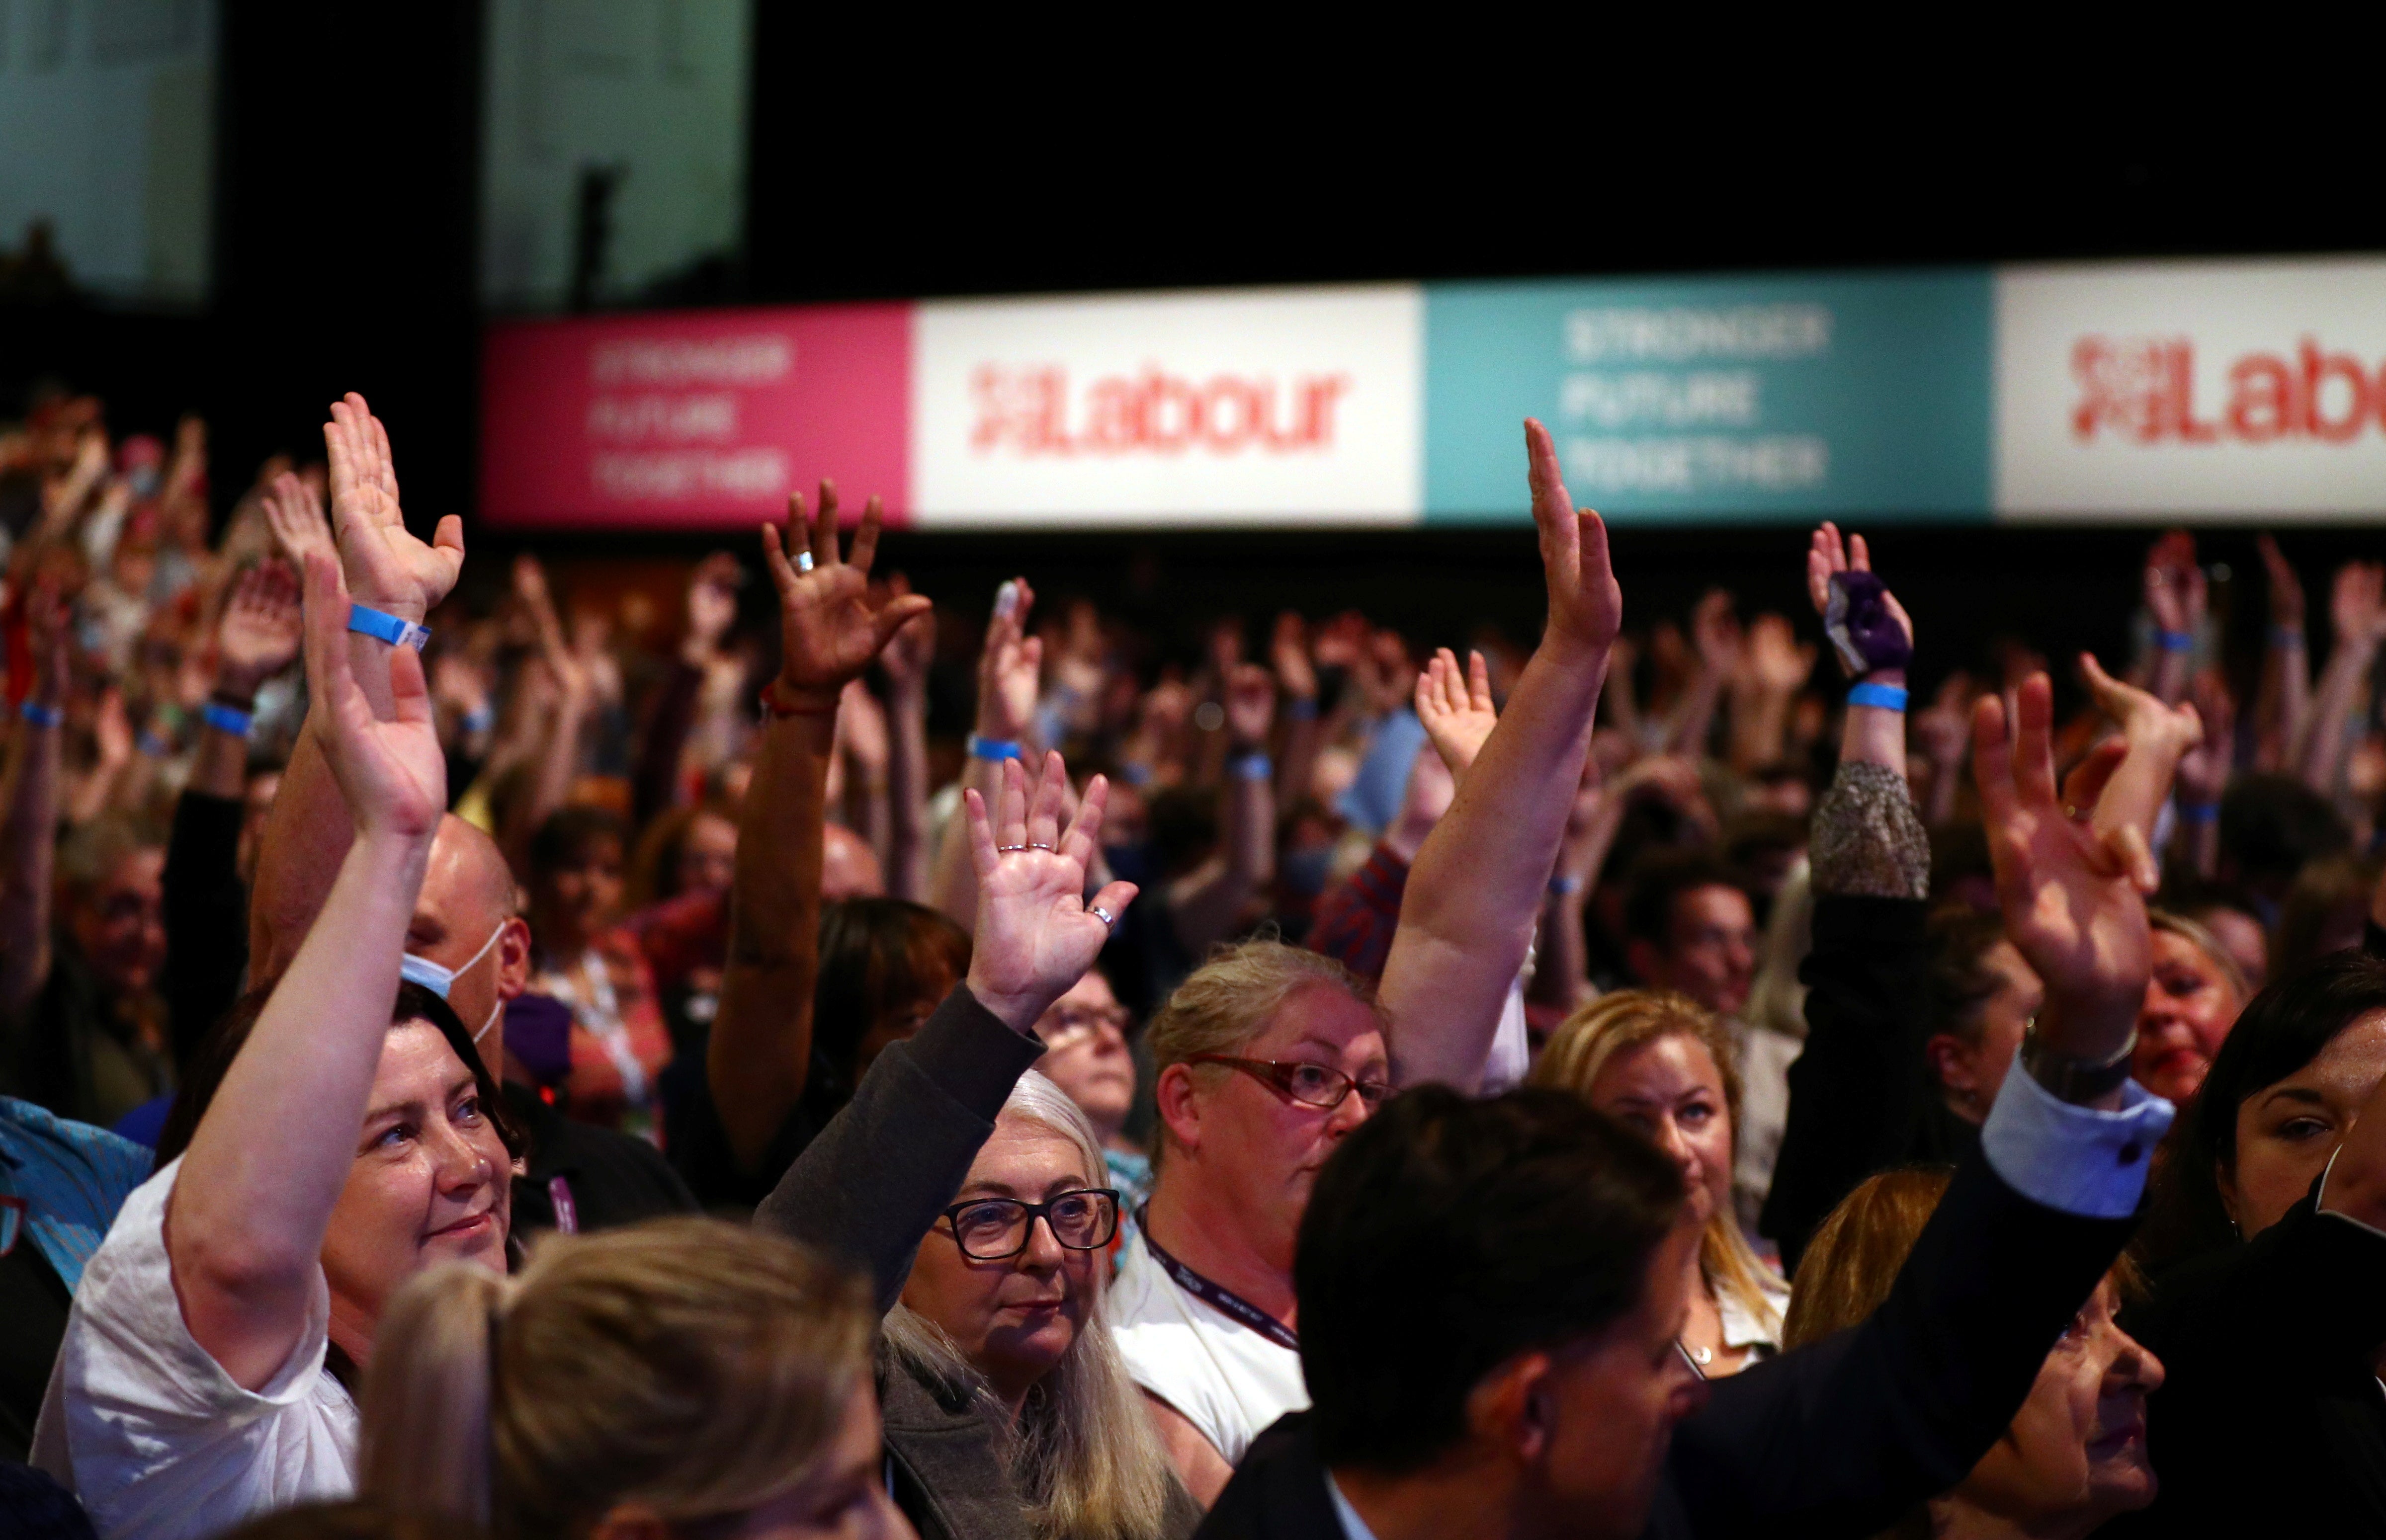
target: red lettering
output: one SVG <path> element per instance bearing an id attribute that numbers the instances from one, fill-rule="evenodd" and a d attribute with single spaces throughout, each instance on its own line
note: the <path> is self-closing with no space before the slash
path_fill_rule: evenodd
<path id="1" fill-rule="evenodd" d="M 1284 385 L 1275 377 L 1218 373 L 1200 384 L 1148 365 L 1139 376 L 1106 375 L 1085 388 L 1074 433 L 1072 395 L 1065 369 L 1056 365 L 1012 370 L 988 364 L 973 371 L 969 384 L 977 416 L 969 438 L 972 449 L 986 454 L 1009 446 L 1024 455 L 1182 453 L 1197 444 L 1213 454 L 1233 455 L 1255 445 L 1275 454 L 1332 447 L 1334 404 L 1351 385 L 1348 375 L 1299 376 Z"/>
<path id="2" fill-rule="evenodd" d="M 2144 443 L 2162 438 L 2168 425 L 2168 344 L 2158 340 L 2133 340 L 2120 345 L 2100 335 L 2078 338 L 2073 348 L 2072 369 L 2083 393 L 2072 414 L 2073 434 L 2083 441 L 2093 440 L 2104 427 Z"/>
<path id="3" fill-rule="evenodd" d="M 2322 354 L 2315 339 L 2304 337 L 2299 350 L 2302 366 L 2304 427 L 2315 437 L 2329 442 L 2346 442 L 2357 434 L 2365 419 L 2370 415 L 2370 385 L 2367 374 L 2357 360 L 2344 353 Z M 2329 417 L 2325 407 L 2330 381 L 2342 381 L 2351 393 L 2345 412 L 2340 417 Z"/>
<path id="4" fill-rule="evenodd" d="M 2175 412 L 2175 424 L 2179 436 L 2188 443 L 2208 443 L 2218 438 L 2216 427 L 2210 421 L 2199 421 L 2194 415 L 2193 343 L 2182 339 L 2170 344 L 2168 350 L 2168 366 L 2170 403 Z"/>
<path id="5" fill-rule="evenodd" d="M 2229 370 L 2230 396 L 2225 419 L 2229 432 L 2236 437 L 2258 444 L 2300 431 L 2301 415 L 2295 377 L 2283 358 L 2272 354 L 2253 354 L 2240 359 Z"/>

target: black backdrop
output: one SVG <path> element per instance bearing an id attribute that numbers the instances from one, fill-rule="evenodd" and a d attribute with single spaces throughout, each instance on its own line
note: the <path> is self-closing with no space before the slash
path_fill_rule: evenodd
<path id="1" fill-rule="evenodd" d="M 1915 264 L 2084 257 L 2386 249 L 2386 209 L 2361 93 L 2331 118 L 2321 81 L 2299 72 L 2266 94 L 2237 58 L 2211 77 L 2063 36 L 1984 84 L 1951 69 L 1946 41 L 1903 60 L 1877 35 L 1856 64 L 1829 72 L 1769 38 L 1734 44 L 1691 15 L 1676 40 L 1610 37 L 1613 11 L 1563 32 L 1522 26 L 1487 42 L 1379 22 L 1363 36 L 1304 42 L 1274 26 L 1210 31 L 1205 46 L 1114 34 L 1075 43 L 1046 24 L 938 45 L 923 36 L 857 37 L 853 11 L 756 1 L 745 252 L 680 298 L 777 301 L 1244 282 Z M 322 407 L 342 388 L 362 388 L 390 424 L 415 516 L 471 510 L 482 5 L 308 6 L 222 6 L 214 303 L 191 317 L 0 307 L 0 414 L 43 376 L 107 394 L 119 427 L 162 429 L 187 405 L 215 425 L 220 505 L 271 450 L 316 451 Z M 1211 613 L 1363 604 L 1421 634 L 1454 640 L 1479 619 L 1529 633 L 1538 607 L 1526 532 L 898 536 L 889 557 L 971 608 L 1010 570 L 1125 604 L 1180 636 Z M 2140 531 L 1970 528 L 1887 532 L 1877 544 L 1931 636 L 2024 632 L 2052 652 L 2119 645 Z M 1794 605 L 1799 532 L 1780 529 L 1619 530 L 1618 554 L 1636 618 L 1679 611 L 1711 581 L 1766 604 Z M 683 558 L 710 537 L 541 541 L 559 551 Z M 2340 524 L 2292 536 L 2311 578 L 2374 536 Z M 2241 576 L 2254 570 L 2242 539 L 2206 542 Z"/>

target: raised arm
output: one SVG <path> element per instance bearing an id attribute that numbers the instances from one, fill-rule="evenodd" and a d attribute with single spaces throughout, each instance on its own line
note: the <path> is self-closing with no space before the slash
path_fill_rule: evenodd
<path id="1" fill-rule="evenodd" d="M 917 1034 L 880 1054 L 849 1103 L 810 1146 L 756 1213 L 756 1223 L 848 1257 L 869 1269 L 880 1308 L 892 1308 L 927 1230 L 958 1191 L 1014 1083 L 1041 1052 L 1034 1023 L 1090 967 L 1136 890 L 1133 884 L 1112 882 L 1088 905 L 1082 900 L 1107 801 L 1107 782 L 1095 776 L 1064 832 L 1061 820 L 1068 783 L 1058 753 L 1047 755 L 1033 786 L 1015 760 L 1000 766 L 1001 789 L 992 813 L 974 789 L 964 790 L 963 820 L 980 894 L 969 974 Z"/>
<path id="2" fill-rule="evenodd" d="M 887 681 L 889 837 L 888 890 L 893 896 L 924 904 L 929 896 L 928 798 L 929 789 L 926 736 L 926 679 L 936 650 L 936 618 L 931 608 L 903 625 L 880 657 Z M 889 586 L 896 595 L 909 594 L 908 582 L 898 573 Z"/>
<path id="3" fill-rule="evenodd" d="M 592 682 L 584 665 L 567 645 L 543 566 L 533 555 L 517 555 L 512 571 L 513 591 L 532 619 L 541 663 L 555 692 L 523 794 L 506 808 L 498 838 L 516 871 L 527 870 L 527 849 L 536 831 L 565 801 L 579 772 L 581 731 L 592 702 Z"/>
<path id="4" fill-rule="evenodd" d="M 1576 510 L 1563 484 L 1556 451 L 1545 427 L 1526 420 L 1529 477 L 1550 607 L 1543 636 L 1515 684 L 1503 713 L 1458 787 L 1454 802 L 1418 852 L 1379 992 L 1395 1022 L 1393 1078 L 1401 1085 L 1438 1080 L 1470 1092 L 1477 1088 L 1506 995 L 1525 959 L 1589 751 L 1598 696 L 1623 607 L 1611 568 L 1604 525 L 1595 512 Z"/>
<path id="5" fill-rule="evenodd" d="M 275 533 L 295 555 L 333 543 L 350 602 L 418 624 L 453 589 L 464 557 L 461 520 L 452 514 L 440 520 L 431 543 L 421 541 L 406 528 L 388 436 L 361 396 L 353 393 L 333 406 L 325 429 L 333 529 L 325 535 L 319 502 L 295 476 L 279 477 L 266 502 Z M 352 837 L 351 822 L 322 754 L 318 706 L 310 702 L 308 722 L 299 734 L 263 832 L 251 899 L 251 979 L 271 981 L 287 966 L 329 892 Z M 378 720 L 391 720 L 386 642 L 350 632 L 346 638 L 355 682 Z"/>
<path id="6" fill-rule="evenodd" d="M 1793 1267 L 1813 1230 L 1847 1193 L 1871 1173 L 1908 1158 L 1928 1092 L 1924 1069 L 1924 912 L 1929 880 L 1929 846 L 1905 783 L 1905 716 L 1900 706 L 1915 636 L 1911 618 L 1872 569 L 1865 542 L 1826 522 L 1810 538 L 1805 568 L 1809 594 L 1852 694 L 1843 719 L 1840 766 L 1814 817 L 1810 844 L 1815 906 L 1812 947 L 1801 970 L 1808 1032 L 1805 1050 L 1789 1072 L 1790 1106 L 1760 1226 Z"/>
<path id="7" fill-rule="evenodd" d="M 387 1032 L 405 936 L 446 800 L 444 762 L 420 659 L 409 647 L 381 645 L 380 668 L 391 713 L 375 713 L 353 674 L 345 623 L 349 601 L 335 564 L 318 553 L 307 560 L 309 684 L 325 774 L 337 790 L 352 833 L 324 904 L 195 1133 L 169 1203 L 166 1243 L 177 1296 L 193 1337 L 245 1388 L 258 1390 L 276 1375 L 303 1333 L 329 1220 L 357 1157 L 358 1133 Z"/>
<path id="8" fill-rule="evenodd" d="M 1297 612 L 1280 613 L 1271 637 L 1270 658 L 1286 717 L 1282 751 L 1276 768 L 1276 793 L 1279 805 L 1290 808 L 1311 788 L 1318 751 L 1325 739 L 1319 714 L 1319 681 L 1310 648 L 1307 625 Z"/>
<path id="9" fill-rule="evenodd" d="M 1009 580 L 998 588 L 980 653 L 974 724 L 961 785 L 989 799 L 1000 791 L 1002 761 L 1030 753 L 1042 663 L 1042 641 L 1025 630 L 1036 596 L 1024 577 Z M 973 923 L 976 892 L 962 820 L 950 819 L 932 866 L 932 903 L 966 928 Z"/>
<path id="10" fill-rule="evenodd" d="M 2276 773 L 2289 767 L 2291 745 L 2298 742 L 2310 706 L 2310 682 L 2305 625 L 2305 597 L 2301 580 L 2271 535 L 2259 535 L 2256 545 L 2266 569 L 2268 601 L 2268 619 L 2263 666 L 2254 703 L 2255 746 L 2254 767 L 2258 771 Z"/>
<path id="11" fill-rule="evenodd" d="M 2142 573 L 2146 603 L 2154 624 L 2155 657 L 2148 691 L 2163 705 L 2175 706 L 2186 698 L 2196 636 L 2207 608 L 2207 582 L 2197 561 L 2192 535 L 2183 531 L 2172 531 L 2157 541 L 2150 552 Z"/>
<path id="12" fill-rule="evenodd" d="M 2298 769 L 2306 784 L 2325 796 L 2335 797 L 2346 751 L 2345 732 L 2360 688 L 2386 634 L 2386 565 L 2355 562 L 2341 567 L 2335 577 L 2330 607 L 2335 633 L 2298 756 Z"/>
<path id="13" fill-rule="evenodd" d="M 63 607 L 56 590 L 45 583 L 32 589 L 27 600 L 34 678 L 8 739 L 6 772 L 0 775 L 0 1022 L 19 1017 L 46 982 L 52 962 L 51 932 L 52 877 L 59 796 L 63 708 L 68 675 L 68 643 Z"/>
<path id="14" fill-rule="evenodd" d="M 816 517 L 807 525 L 801 495 L 791 496 L 787 540 L 798 547 L 791 561 L 775 526 L 762 526 L 761 549 L 780 599 L 783 638 L 781 671 L 764 693 L 768 717 L 756 758 L 753 781 L 742 808 L 731 906 L 727 960 L 708 1051 L 707 1079 L 731 1152 L 744 1168 L 759 1162 L 805 1088 L 811 1051 L 813 990 L 817 973 L 826 783 L 839 697 L 904 625 L 929 607 L 925 597 L 873 595 L 867 580 L 880 533 L 880 502 L 871 499 L 848 557 L 839 555 L 836 491 L 823 482 Z"/>
<path id="15" fill-rule="evenodd" d="M 162 886 L 168 947 L 162 979 L 177 1064 L 186 1064 L 199 1039 L 237 996 L 246 958 L 243 884 L 237 870 L 238 843 L 245 809 L 248 745 L 247 722 L 258 687 L 286 668 L 301 650 L 303 631 L 298 579 L 288 564 L 276 557 L 245 570 L 235 579 L 216 628 L 214 682 L 188 781 L 176 803 Z"/>

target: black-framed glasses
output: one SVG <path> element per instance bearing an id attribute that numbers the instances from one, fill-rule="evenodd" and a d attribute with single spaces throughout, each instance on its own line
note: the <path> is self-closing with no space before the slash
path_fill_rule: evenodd
<path id="1" fill-rule="evenodd" d="M 30 1219 L 29 1200 L 19 1196 L 0 1196 L 0 1257 L 6 1257 L 13 1250 L 25 1230 Z"/>
<path id="2" fill-rule="evenodd" d="M 973 1260 L 994 1261 L 1016 1256 L 1027 1248 L 1035 1221 L 1043 1220 L 1057 1242 L 1065 1248 L 1085 1251 L 1098 1250 L 1109 1244 L 1118 1230 L 1121 1196 L 1115 1189 L 1100 1188 L 1066 1191 L 1036 1205 L 1011 1198 L 989 1197 L 957 1203 L 942 1212 L 962 1254 Z"/>
<path id="3" fill-rule="evenodd" d="M 1304 1106 L 1329 1111 L 1336 1109 L 1355 1091 L 1371 1115 L 1394 1093 L 1388 1082 L 1359 1081 L 1330 1067 L 1305 1061 L 1275 1061 L 1220 1055 L 1193 1055 L 1185 1061 L 1189 1064 L 1215 1064 L 1230 1068 L 1262 1082 L 1283 1097 Z"/>
<path id="4" fill-rule="evenodd" d="M 1124 1007 L 1080 1008 L 1056 1007 L 1037 1025 L 1037 1033 L 1049 1049 L 1074 1044 L 1081 1037 L 1094 1034 L 1105 1026 L 1115 1029 L 1124 1039 L 1133 1019 Z"/>

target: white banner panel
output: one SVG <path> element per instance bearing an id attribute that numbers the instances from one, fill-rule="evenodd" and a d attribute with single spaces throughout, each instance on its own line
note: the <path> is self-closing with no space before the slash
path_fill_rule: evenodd
<path id="1" fill-rule="evenodd" d="M 2129 520 L 2202 513 L 2248 519 L 2386 514 L 2386 260 L 2290 259 L 1999 269 L 1995 282 L 1995 508 L 2003 519 L 2104 517 Z"/>
<path id="2" fill-rule="evenodd" d="M 1359 286 L 922 304 L 913 321 L 910 427 L 911 508 L 919 525 L 1119 524 L 1187 521 L 1412 523 L 1421 516 L 1423 470 L 1423 291 L 1415 285 Z"/>

